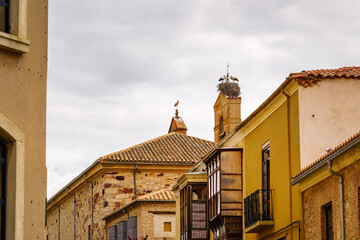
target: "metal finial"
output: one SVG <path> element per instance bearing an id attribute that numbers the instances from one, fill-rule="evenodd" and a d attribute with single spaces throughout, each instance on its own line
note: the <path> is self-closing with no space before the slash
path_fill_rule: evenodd
<path id="1" fill-rule="evenodd" d="M 228 82 L 229 78 L 229 63 L 228 61 L 227 70 L 227 74 L 226 79 Z"/>

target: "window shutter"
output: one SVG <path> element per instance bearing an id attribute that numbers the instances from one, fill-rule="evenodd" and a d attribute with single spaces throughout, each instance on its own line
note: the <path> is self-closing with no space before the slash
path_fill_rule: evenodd
<path id="1" fill-rule="evenodd" d="M 116 231 L 117 227 L 115 224 L 113 227 L 112 225 L 109 229 L 109 240 L 116 240 Z"/>
<path id="2" fill-rule="evenodd" d="M 128 218 L 127 223 L 127 235 L 132 239 L 130 240 L 135 239 L 137 238 L 137 216 L 133 216 L 133 217 Z"/>
<path id="3" fill-rule="evenodd" d="M 127 238 L 127 221 L 122 221 L 117 224 L 117 239 L 115 240 L 126 240 Z"/>

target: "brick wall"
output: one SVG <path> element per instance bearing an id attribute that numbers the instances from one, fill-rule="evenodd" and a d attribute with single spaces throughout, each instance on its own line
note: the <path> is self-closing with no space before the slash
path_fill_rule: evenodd
<path id="1" fill-rule="evenodd" d="M 93 184 L 93 239 L 105 239 L 105 222 L 101 219 L 113 211 L 122 207 L 131 202 L 134 198 L 134 192 L 133 171 L 124 171 L 113 171 L 105 173 L 92 180 Z M 170 189 L 176 182 L 176 181 L 185 171 L 169 165 L 166 170 L 142 170 L 136 173 L 137 196 L 139 196 L 163 189 Z M 90 191 L 90 184 L 86 184 L 75 192 L 76 200 L 76 239 L 88 239 L 88 227 L 91 222 L 91 211 L 90 204 L 91 200 Z M 60 217 L 60 233 L 61 239 L 73 239 L 73 198 L 70 194 L 60 205 L 61 210 Z M 57 206 L 48 211 L 48 217 L 47 234 L 49 240 L 53 240 L 57 239 L 58 223 L 57 224 L 58 213 Z"/>
<path id="2" fill-rule="evenodd" d="M 303 209 L 304 229 L 305 239 L 324 239 L 325 223 L 325 216 L 322 207 L 331 202 L 333 215 L 333 225 L 334 239 L 341 239 L 341 227 L 340 204 L 339 198 L 340 194 L 339 185 L 339 178 L 336 176 L 331 175 L 331 176 L 314 186 L 303 192 Z M 344 177 L 345 225 L 346 239 L 359 239 L 360 234 L 359 221 L 359 204 L 360 200 L 359 198 L 360 176 L 360 161 L 358 161 L 339 171 Z"/>

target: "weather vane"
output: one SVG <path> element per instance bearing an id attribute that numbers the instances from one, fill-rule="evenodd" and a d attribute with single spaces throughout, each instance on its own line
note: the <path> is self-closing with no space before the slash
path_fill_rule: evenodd
<path id="1" fill-rule="evenodd" d="M 178 117 L 178 109 L 179 101 L 178 99 L 174 105 L 175 109 L 175 116 Z"/>

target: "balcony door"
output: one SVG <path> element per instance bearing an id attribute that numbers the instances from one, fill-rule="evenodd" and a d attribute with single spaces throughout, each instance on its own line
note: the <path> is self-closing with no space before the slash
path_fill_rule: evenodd
<path id="1" fill-rule="evenodd" d="M 270 212 L 270 148 L 268 144 L 262 151 L 262 212 L 262 220 L 267 220 L 271 219 Z"/>

